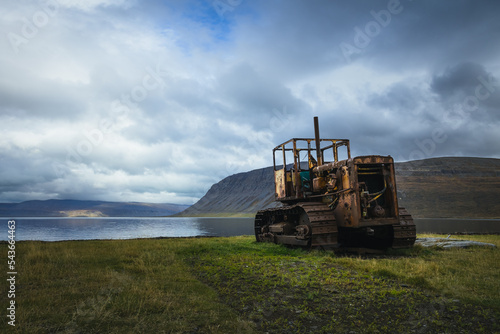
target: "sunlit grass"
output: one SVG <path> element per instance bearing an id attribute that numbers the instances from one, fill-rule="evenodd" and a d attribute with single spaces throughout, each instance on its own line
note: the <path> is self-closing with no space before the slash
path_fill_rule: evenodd
<path id="1" fill-rule="evenodd" d="M 457 248 L 448 249 L 428 248 L 417 246 L 410 250 L 395 252 L 395 256 L 390 258 L 356 259 L 351 258 L 340 260 L 343 264 L 378 275 L 399 279 L 418 286 L 433 289 L 451 297 L 494 308 L 500 310 L 500 259 L 500 236 L 494 235 L 468 235 L 466 236 L 452 236 L 451 239 L 471 240 L 495 244 L 498 248 L 489 248 L 475 247 L 463 249 Z M 444 238 L 448 236 L 425 234 L 417 237 L 436 237 Z"/>
<path id="2" fill-rule="evenodd" d="M 180 332 L 227 333 L 238 327 L 240 332 L 252 332 L 251 322 L 242 319 L 227 306 L 219 302 L 217 294 L 194 277 L 184 262 L 174 253 L 191 242 L 176 240 L 129 240 L 125 241 L 82 241 L 49 243 L 33 242 L 18 242 L 17 247 L 17 267 L 19 272 L 16 295 L 17 310 L 16 319 L 17 325 L 13 332 L 28 333 L 60 332 L 65 333 L 147 333 Z M 6 297 L 3 293 L 2 300 L 6 304 Z"/>
<path id="3" fill-rule="evenodd" d="M 309 252 L 268 244 L 255 244 L 252 237 L 247 239 L 201 240 L 195 248 L 186 248 L 187 255 L 199 277 L 214 287 L 228 304 L 244 313 L 257 324 L 260 330 L 272 332 L 289 331 L 308 331 L 311 326 L 318 332 L 343 332 L 353 330 L 359 333 L 385 332 L 389 333 L 416 330 L 424 326 L 427 332 L 488 332 L 497 321 L 500 303 L 497 275 L 498 249 L 443 250 L 418 247 L 410 250 L 392 251 L 378 256 L 338 255 L 332 252 L 316 251 Z M 484 259 L 484 263 L 473 268 L 482 281 L 469 277 L 470 262 L 476 262 L 478 258 Z M 488 241 L 494 240 L 499 241 L 500 237 L 487 237 Z M 474 237 L 480 242 L 482 237 Z"/>
<path id="4" fill-rule="evenodd" d="M 421 326 L 443 332 L 487 332 L 494 328 L 500 309 L 499 249 L 480 248 L 445 250 L 416 247 L 410 250 L 392 251 L 380 256 L 339 255 L 331 252 L 319 251 L 308 252 L 267 243 L 256 243 L 252 236 L 225 238 L 196 238 L 53 242 L 17 242 L 16 247 L 16 327 L 11 329 L 13 333 L 195 333 L 311 332 L 340 333 L 353 330 L 359 333 L 387 333 Z M 457 238 L 489 242 L 500 246 L 500 236 L 462 236 Z M 7 293 L 1 293 L 0 302 L 7 306 Z M 1 244 L 2 253 L 6 255 L 6 244 Z"/>

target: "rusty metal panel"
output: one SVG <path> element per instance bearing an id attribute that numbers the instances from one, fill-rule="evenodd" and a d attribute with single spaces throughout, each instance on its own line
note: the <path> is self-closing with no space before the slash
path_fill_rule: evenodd
<path id="1" fill-rule="evenodd" d="M 285 169 L 281 169 L 281 170 L 274 171 L 275 183 L 275 197 L 278 199 L 287 197 L 286 196 L 286 186 Z"/>
<path id="2" fill-rule="evenodd" d="M 256 214 L 255 223 L 256 240 L 312 247 L 330 248 L 335 247 L 388 247 L 399 248 L 412 246 L 416 235 L 415 226 L 411 217 L 403 208 L 398 208 L 396 182 L 393 158 L 389 156 L 371 155 L 351 158 L 349 140 L 343 139 L 320 139 L 317 117 L 315 120 L 315 138 L 294 138 L 276 147 L 273 151 L 275 190 L 276 199 L 286 205 L 279 208 L 261 210 Z M 340 147 L 347 147 L 347 159 L 339 160 L 338 151 Z M 283 155 L 283 164 L 277 167 L 275 158 Z M 307 170 L 309 177 L 302 179 L 300 173 Z M 302 156 L 307 157 L 307 161 L 301 161 Z M 306 162 L 309 168 L 304 168 Z"/>
<path id="3" fill-rule="evenodd" d="M 372 156 L 361 156 L 353 158 L 353 162 L 356 164 L 372 164 L 389 163 L 393 163 L 393 158 L 389 156 L 384 156 L 374 155 Z"/>

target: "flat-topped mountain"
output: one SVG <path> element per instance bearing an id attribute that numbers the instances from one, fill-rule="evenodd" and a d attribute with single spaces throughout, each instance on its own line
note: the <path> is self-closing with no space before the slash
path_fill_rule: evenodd
<path id="1" fill-rule="evenodd" d="M 17 203 L 0 203 L 0 216 L 7 217 L 104 217 L 108 216 L 113 217 L 134 217 L 157 216 L 168 216 L 179 212 L 190 206 L 184 205 L 161 203 L 115 202 L 93 201 L 67 200 L 46 200 L 44 201 L 34 200 Z"/>
<path id="2" fill-rule="evenodd" d="M 397 163 L 395 165 L 399 205 L 406 207 L 414 217 L 445 218 L 500 218 L 500 159 L 457 157 L 445 157 Z M 229 176 L 212 186 L 205 196 L 192 206 L 178 215 L 184 216 L 252 216 L 260 209 L 279 204 L 274 201 L 274 184 L 272 167 L 259 169 Z"/>
<path id="3" fill-rule="evenodd" d="M 396 170 L 399 204 L 407 207 L 414 217 L 459 218 L 500 218 L 500 203 L 498 199 L 500 195 L 500 159 L 446 157 L 448 158 L 437 158 L 400 163 L 396 163 Z"/>

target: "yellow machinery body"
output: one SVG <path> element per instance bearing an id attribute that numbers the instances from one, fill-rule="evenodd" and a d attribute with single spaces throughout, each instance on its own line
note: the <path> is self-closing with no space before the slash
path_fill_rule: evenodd
<path id="1" fill-rule="evenodd" d="M 415 226 L 411 217 L 405 209 L 398 206 L 396 182 L 393 157 L 387 156 L 365 156 L 351 157 L 349 139 L 320 139 L 317 117 L 315 119 L 315 138 L 294 138 L 274 148 L 273 157 L 275 188 L 275 199 L 284 204 L 280 207 L 258 211 L 255 220 L 255 232 L 257 241 L 266 241 L 300 246 L 332 248 L 341 247 L 385 248 L 404 248 L 413 246 L 416 235 Z"/>

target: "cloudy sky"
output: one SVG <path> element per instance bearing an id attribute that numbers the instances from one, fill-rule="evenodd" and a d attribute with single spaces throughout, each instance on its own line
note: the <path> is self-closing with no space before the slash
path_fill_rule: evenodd
<path id="1" fill-rule="evenodd" d="M 349 138 L 353 155 L 377 154 L 391 155 L 398 161 L 444 156 L 500 157 L 500 2 L 463 0 L 434 1 L 222 0 L 174 0 L 156 1 L 122 0 L 45 0 L 37 1 L 0 1 L 0 203 L 39 199 L 71 199 L 181 203 L 192 204 L 216 182 L 229 175 L 272 165 L 272 147 L 292 137 L 313 137 L 313 116 L 319 116 L 322 137 Z"/>

